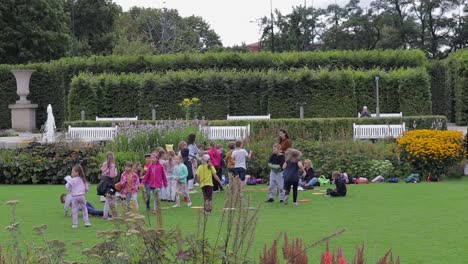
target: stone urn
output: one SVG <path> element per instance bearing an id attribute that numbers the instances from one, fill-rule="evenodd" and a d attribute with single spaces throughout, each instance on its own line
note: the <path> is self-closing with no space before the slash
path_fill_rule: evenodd
<path id="1" fill-rule="evenodd" d="M 36 115 L 35 111 L 38 106 L 37 104 L 32 104 L 27 98 L 30 92 L 29 87 L 30 79 L 32 74 L 36 70 L 12 70 L 11 72 L 15 77 L 17 85 L 17 93 L 20 98 L 15 104 L 10 104 L 9 107 L 11 110 L 11 114 L 12 128 L 19 131 L 31 131 L 35 130 L 36 126 Z"/>
<path id="2" fill-rule="evenodd" d="M 13 70 L 11 71 L 15 77 L 17 85 L 17 93 L 20 98 L 16 103 L 17 104 L 28 104 L 32 103 L 26 99 L 30 92 L 29 87 L 30 80 L 32 73 L 36 71 L 34 70 Z"/>

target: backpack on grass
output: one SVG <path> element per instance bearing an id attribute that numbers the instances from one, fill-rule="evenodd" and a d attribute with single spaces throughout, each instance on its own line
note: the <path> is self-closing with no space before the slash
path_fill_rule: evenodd
<path id="1" fill-rule="evenodd" d="M 395 177 L 388 179 L 388 183 L 398 183 L 399 182 L 399 178 Z"/>
<path id="2" fill-rule="evenodd" d="M 330 180 L 328 179 L 323 175 L 322 175 L 318 178 L 318 182 L 320 183 L 320 186 L 328 184 L 330 184 Z"/>

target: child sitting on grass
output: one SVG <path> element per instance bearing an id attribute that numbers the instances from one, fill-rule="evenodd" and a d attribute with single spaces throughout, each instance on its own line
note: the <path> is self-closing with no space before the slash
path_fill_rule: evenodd
<path id="1" fill-rule="evenodd" d="M 67 216 L 68 216 L 68 211 L 72 206 L 72 197 L 70 193 L 67 194 L 63 193 L 65 194 L 61 194 L 60 199 L 61 203 L 64 204 L 64 215 Z M 89 215 L 99 216 L 103 216 L 103 212 L 102 210 L 98 210 L 88 201 L 87 200 L 86 205 L 88 212 Z"/>
<path id="2" fill-rule="evenodd" d="M 332 179 L 334 180 L 336 187 L 336 189 L 335 190 L 331 189 L 327 189 L 327 193 L 326 193 L 325 197 L 342 197 L 346 196 L 347 190 L 346 184 L 345 181 L 340 172 L 336 171 L 334 171 L 332 175 Z"/>

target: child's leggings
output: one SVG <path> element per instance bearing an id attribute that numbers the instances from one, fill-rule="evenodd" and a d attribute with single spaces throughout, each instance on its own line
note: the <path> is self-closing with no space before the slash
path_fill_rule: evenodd
<path id="1" fill-rule="evenodd" d="M 86 223 L 90 222 L 89 221 L 88 216 L 88 212 L 86 204 L 86 199 L 84 195 L 79 195 L 81 196 L 73 196 L 72 199 L 72 217 L 73 225 L 78 225 L 78 213 L 80 208 L 82 211 L 83 217 L 83 221 Z"/>
<path id="2" fill-rule="evenodd" d="M 191 202 L 189 194 L 187 190 L 187 184 L 185 183 L 179 183 L 179 182 L 175 184 L 177 184 L 175 200 L 177 205 L 181 206 L 180 205 L 180 194 L 182 194 L 187 198 L 189 202 Z"/>
<path id="3" fill-rule="evenodd" d="M 148 193 L 149 198 L 150 197 L 152 196 L 154 199 L 154 203 L 153 210 L 157 210 L 157 200 L 161 199 L 160 198 L 160 193 L 161 189 L 159 188 L 151 188 L 150 186 L 150 193 Z"/>
<path id="4" fill-rule="evenodd" d="M 127 205 L 130 209 L 131 205 L 131 201 L 134 201 L 135 205 L 135 208 L 138 209 L 139 209 L 138 201 L 137 197 L 138 199 L 138 193 L 127 193 L 126 195 L 126 199 Z"/>
<path id="5" fill-rule="evenodd" d="M 114 207 L 112 208 L 117 209 L 117 203 L 116 199 L 114 195 L 110 195 L 108 193 L 105 197 L 105 202 L 103 212 L 103 216 L 105 217 L 109 217 L 109 211 L 111 211 L 111 207 Z"/>
<path id="6" fill-rule="evenodd" d="M 293 200 L 294 204 L 297 200 L 297 199 L 298 181 L 286 181 L 285 184 L 285 194 L 288 195 L 289 195 L 291 186 L 293 187 Z"/>
<path id="7" fill-rule="evenodd" d="M 279 198 L 280 200 L 284 200 L 284 182 L 283 173 L 281 172 L 277 172 L 271 171 L 270 174 L 269 194 L 269 198 L 271 198 L 273 199 L 277 192 L 277 187 L 279 191 Z"/>

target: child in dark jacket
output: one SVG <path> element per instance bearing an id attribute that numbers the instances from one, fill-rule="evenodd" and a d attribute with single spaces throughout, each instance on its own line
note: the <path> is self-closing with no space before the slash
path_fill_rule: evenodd
<path id="1" fill-rule="evenodd" d="M 281 146 L 278 144 L 273 144 L 273 151 L 268 163 L 270 169 L 269 188 L 269 199 L 265 202 L 274 202 L 274 197 L 277 192 L 277 187 L 279 190 L 279 195 L 280 203 L 282 203 L 284 199 L 285 194 L 284 193 L 284 183 L 283 170 L 282 168 L 285 161 L 285 157 L 281 151 Z"/>
<path id="2" fill-rule="evenodd" d="M 347 190 L 346 184 L 340 172 L 336 171 L 334 173 L 333 171 L 332 177 L 335 183 L 336 187 L 336 189 L 335 190 L 331 189 L 327 189 L 326 197 L 342 197 L 346 196 Z"/>

